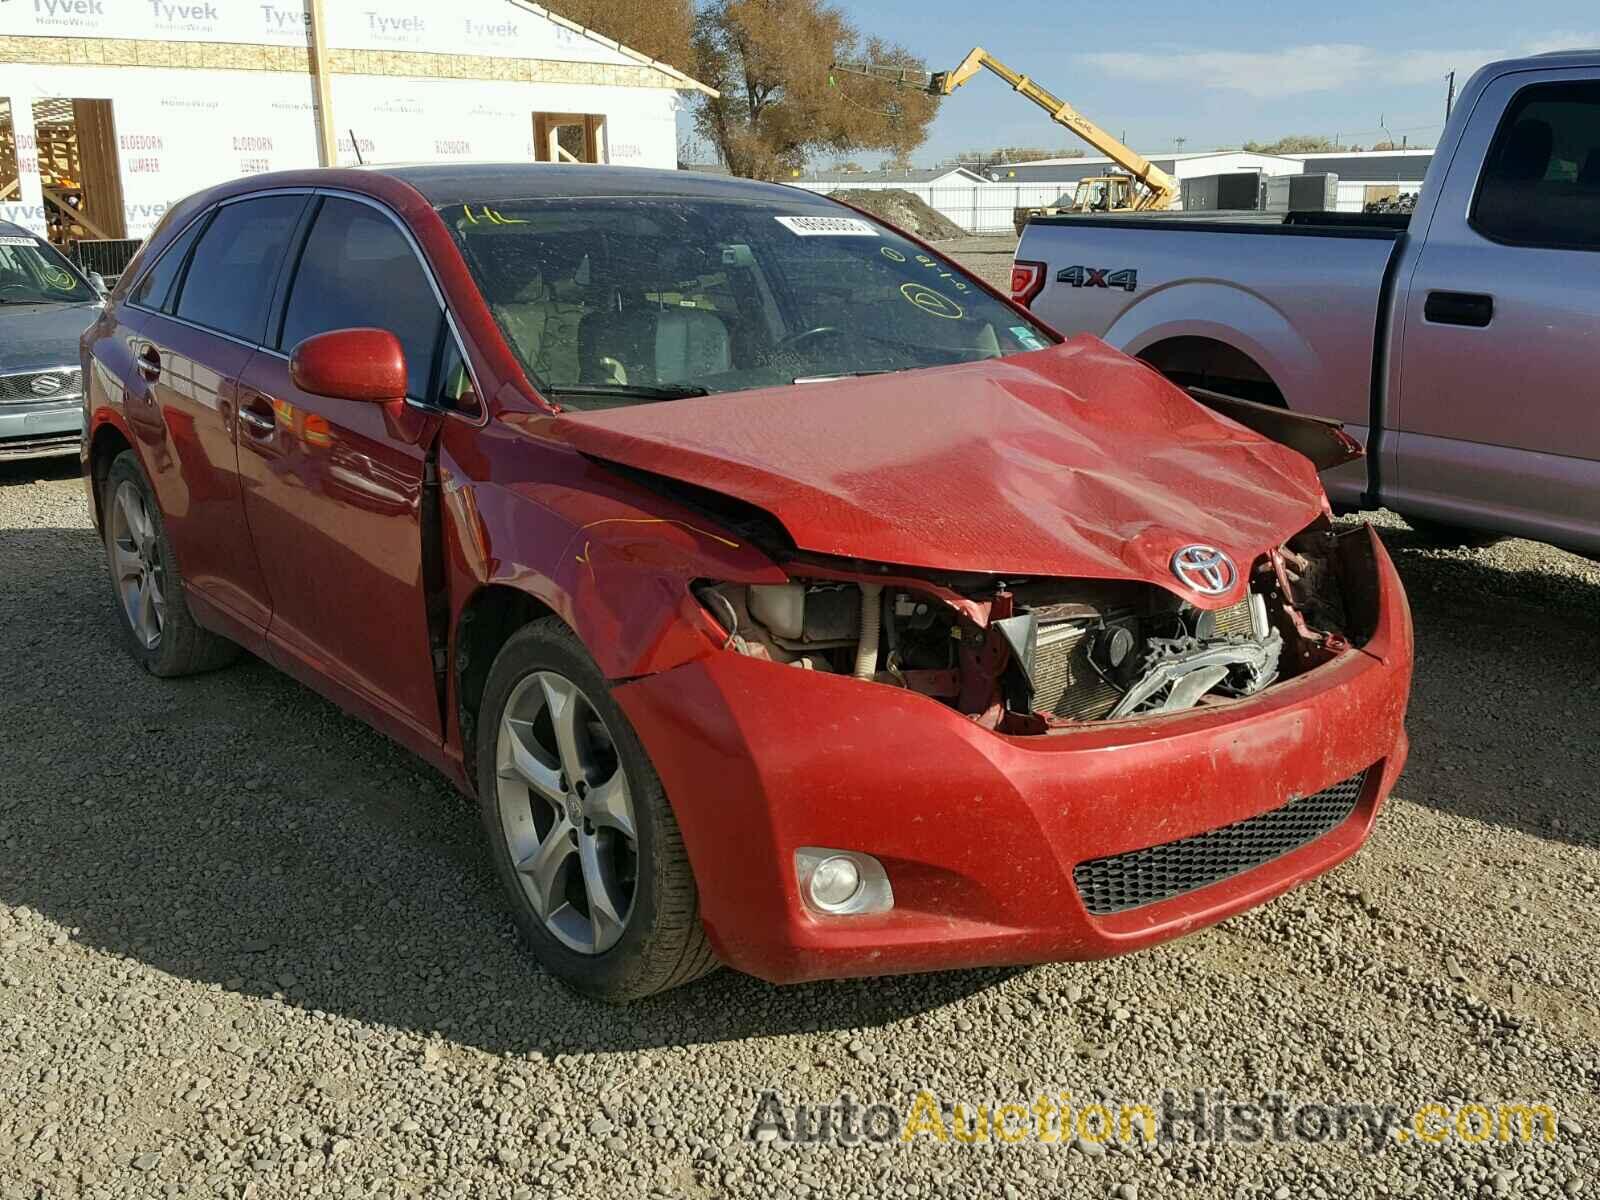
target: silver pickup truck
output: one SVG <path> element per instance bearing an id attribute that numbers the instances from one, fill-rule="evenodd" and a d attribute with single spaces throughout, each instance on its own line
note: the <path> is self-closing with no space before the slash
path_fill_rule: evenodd
<path id="1" fill-rule="evenodd" d="M 1442 136 L 1413 214 L 1297 214 L 1271 224 L 1156 217 L 1037 217 L 1026 227 L 1016 253 L 1012 291 L 1046 321 L 1065 333 L 1092 332 L 1180 382 L 1339 421 L 1368 448 L 1366 458 L 1328 471 L 1325 482 L 1335 502 L 1387 506 L 1416 521 L 1531 537 L 1600 556 L 1600 50 L 1508 60 L 1488 65 L 1471 77 Z"/>

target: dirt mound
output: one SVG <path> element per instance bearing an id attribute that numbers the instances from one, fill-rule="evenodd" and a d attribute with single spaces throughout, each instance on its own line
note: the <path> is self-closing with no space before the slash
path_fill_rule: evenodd
<path id="1" fill-rule="evenodd" d="M 936 241 L 968 236 L 966 231 L 908 190 L 900 189 L 841 189 L 829 193 L 832 197 L 849 203 L 925 240 Z"/>

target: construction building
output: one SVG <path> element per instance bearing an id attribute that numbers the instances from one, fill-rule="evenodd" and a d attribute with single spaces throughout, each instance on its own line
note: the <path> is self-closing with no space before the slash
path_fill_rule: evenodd
<path id="1" fill-rule="evenodd" d="M 676 117 L 685 92 L 708 89 L 673 68 L 522 0 L 275 0 L 6 0 L 0 14 L 0 217 L 66 242 L 135 239 L 148 235 L 170 204 L 197 189 L 248 173 L 359 162 L 523 160 L 588 161 L 671 168 L 676 163 Z"/>

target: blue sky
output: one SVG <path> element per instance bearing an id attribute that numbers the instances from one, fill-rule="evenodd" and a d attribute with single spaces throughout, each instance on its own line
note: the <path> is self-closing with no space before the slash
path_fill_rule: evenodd
<path id="1" fill-rule="evenodd" d="M 1457 69 L 1459 86 L 1476 66 L 1499 56 L 1600 43 L 1600 10 L 1592 0 L 1550 0 L 1512 5 L 1500 0 L 1335 0 L 1329 3 L 1219 3 L 1206 0 L 1113 0 L 1109 2 L 954 0 L 842 0 L 841 5 L 864 33 L 875 33 L 909 46 L 935 69 L 953 67 L 975 43 L 1026 73 L 1144 152 L 1171 150 L 1180 136 L 1187 152 L 1296 133 L 1324 134 L 1366 146 L 1383 138 L 1380 121 L 1400 140 L 1432 145 L 1442 125 L 1446 70 Z M 969 149 L 994 145 L 1079 145 L 1076 140 L 987 72 L 945 101 L 916 162 L 924 165 Z M 876 155 L 860 155 L 863 165 L 876 166 Z"/>

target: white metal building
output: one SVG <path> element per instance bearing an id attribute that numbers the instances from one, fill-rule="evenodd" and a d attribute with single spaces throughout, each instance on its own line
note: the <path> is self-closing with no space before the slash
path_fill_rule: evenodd
<path id="1" fill-rule="evenodd" d="M 319 165 L 327 156 L 319 120 L 318 79 L 326 79 L 339 164 L 367 161 L 573 159 L 670 168 L 676 164 L 676 116 L 685 90 L 709 90 L 676 70 L 522 0 L 321 0 L 213 0 L 167 3 L 127 0 L 8 0 L 0 9 L 0 217 L 39 230 L 60 222 L 68 204 L 88 236 L 139 237 L 148 234 L 170 203 L 195 190 L 242 174 Z M 325 11 L 320 47 L 312 15 L 316 6 Z"/>

